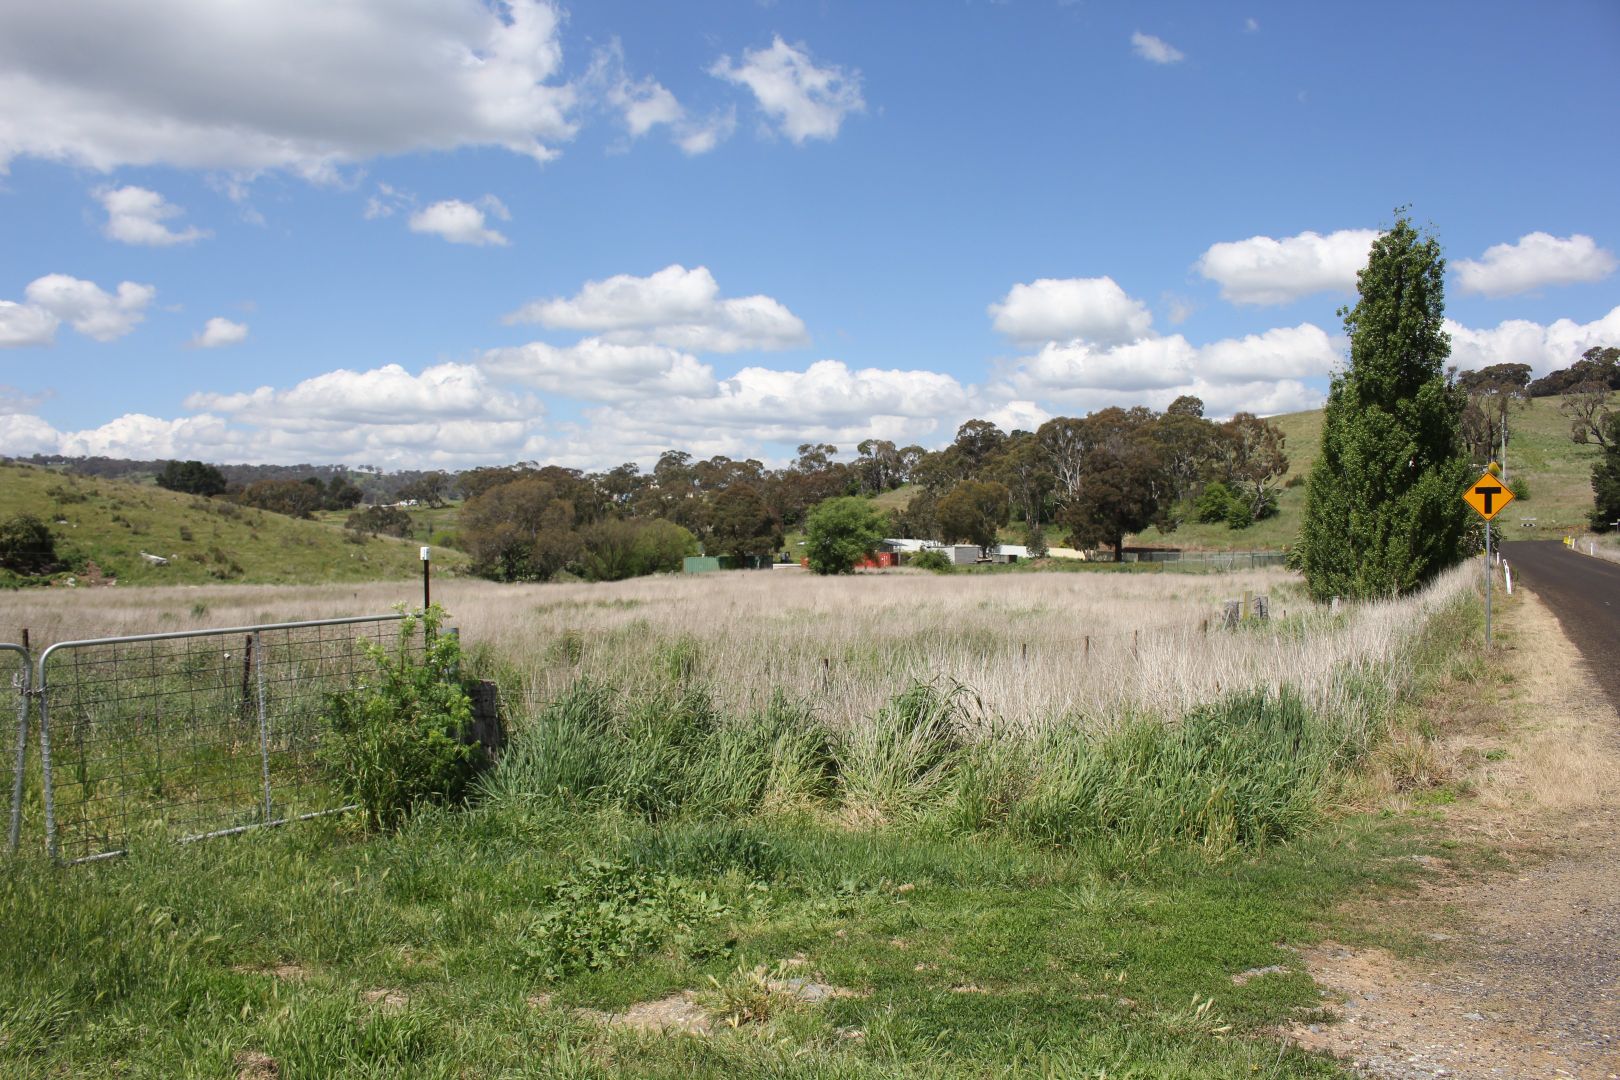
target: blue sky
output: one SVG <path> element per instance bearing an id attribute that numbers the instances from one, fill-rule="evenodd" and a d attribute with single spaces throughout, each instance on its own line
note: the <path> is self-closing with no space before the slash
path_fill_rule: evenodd
<path id="1" fill-rule="evenodd" d="M 1593 3 L 1118 5 L 1082 1 L 546 4 L 543 0 L 243 0 L 79 0 L 0 7 L 0 455 L 48 452 L 438 468 L 530 459 L 596 469 L 674 449 L 785 460 L 800 440 L 832 441 L 848 454 L 866 436 L 937 447 L 975 415 L 1022 427 L 1112 404 L 1164 404 L 1196 392 L 1213 415 L 1316 407 L 1344 350 L 1338 317 L 1372 237 L 1401 204 L 1437 230 L 1451 264 L 1447 304 L 1460 367 L 1519 360 L 1545 373 L 1595 344 L 1620 344 L 1620 147 L 1620 5 Z"/>

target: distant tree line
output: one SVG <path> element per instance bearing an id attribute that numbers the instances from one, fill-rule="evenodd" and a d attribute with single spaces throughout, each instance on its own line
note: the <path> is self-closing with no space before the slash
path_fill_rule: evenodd
<path id="1" fill-rule="evenodd" d="M 458 518 L 459 543 L 481 574 L 505 580 L 545 580 L 565 571 L 596 579 L 624 575 L 645 567 L 675 569 L 681 555 L 701 548 L 711 555 L 770 556 L 781 550 L 786 533 L 805 526 L 812 511 L 831 502 L 827 515 L 849 517 L 854 510 L 836 500 L 875 495 L 908 483 L 917 485 L 908 507 L 889 518 L 880 533 L 993 546 L 1000 528 L 1017 521 L 1032 547 L 1045 551 L 1047 530 L 1059 531 L 1074 543 L 1122 548 L 1124 537 L 1154 524 L 1171 530 L 1197 496 L 1220 492 L 1220 519 L 1240 528 L 1275 512 L 1277 483 L 1288 468 L 1281 433 L 1274 425 L 1245 413 L 1219 424 L 1204 418 L 1200 400 L 1186 396 L 1162 414 L 1148 409 L 1107 409 L 1082 418 L 1056 418 L 1035 431 L 1005 432 L 986 419 L 965 422 L 950 445 L 934 452 L 875 439 L 861 442 L 852 461 L 840 461 L 834 444 L 805 443 L 788 466 L 770 470 L 757 460 L 716 456 L 700 461 L 681 451 L 667 451 L 647 473 L 632 462 L 601 473 L 530 464 L 469 470 L 454 480 L 466 499 Z M 859 535 L 874 543 L 872 518 L 863 516 Z M 651 551 L 637 561 L 637 544 Z"/>

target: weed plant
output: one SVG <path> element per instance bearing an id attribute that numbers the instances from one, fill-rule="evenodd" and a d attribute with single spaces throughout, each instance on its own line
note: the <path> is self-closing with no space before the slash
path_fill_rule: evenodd
<path id="1" fill-rule="evenodd" d="M 422 802 L 460 802 L 483 759 L 480 747 L 467 741 L 473 717 L 470 700 L 462 684 L 459 637 L 440 632 L 444 611 L 436 605 L 402 620 L 393 650 L 363 639 L 356 643 L 376 670 L 358 689 L 345 688 L 328 694 L 317 758 L 334 789 L 361 809 L 372 828 L 395 827 Z M 424 642 L 420 648 L 414 643 L 419 631 Z"/>

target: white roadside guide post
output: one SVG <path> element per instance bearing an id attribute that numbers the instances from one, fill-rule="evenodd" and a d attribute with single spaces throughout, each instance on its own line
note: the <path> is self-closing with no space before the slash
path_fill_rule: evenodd
<path id="1" fill-rule="evenodd" d="M 422 563 L 423 575 L 423 608 L 424 612 L 430 605 L 430 546 L 420 546 L 420 559 Z"/>
<path id="2" fill-rule="evenodd" d="M 1462 493 L 1463 500 L 1485 520 L 1485 564 L 1486 582 L 1485 605 L 1485 641 L 1488 648 L 1492 641 L 1491 618 L 1492 612 L 1491 521 L 1514 500 L 1514 495 L 1498 477 L 1499 467 L 1492 461 L 1483 476 Z"/>

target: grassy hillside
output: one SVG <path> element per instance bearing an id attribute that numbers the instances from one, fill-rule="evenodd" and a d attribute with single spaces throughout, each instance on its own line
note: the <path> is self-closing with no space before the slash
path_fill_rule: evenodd
<path id="1" fill-rule="evenodd" d="M 1510 421 L 1511 436 L 1506 461 L 1509 478 L 1529 480 L 1529 497 L 1517 501 L 1498 519 L 1508 540 L 1560 537 L 1567 530 L 1584 528 L 1592 500 L 1589 474 L 1600 451 L 1595 445 L 1577 445 L 1569 439 L 1569 422 L 1559 411 L 1562 397 L 1537 398 L 1516 409 Z M 1306 502 L 1303 483 L 1287 488 L 1288 480 L 1307 477 L 1319 453 L 1323 419 L 1321 409 L 1271 417 L 1284 434 L 1290 468 L 1279 491 L 1279 514 L 1244 530 L 1232 530 L 1222 523 L 1204 524 L 1189 520 L 1168 535 L 1151 528 L 1128 541 L 1134 544 L 1210 550 L 1277 549 L 1294 542 Z M 909 485 L 874 498 L 880 507 L 898 509 L 908 504 L 916 489 Z M 1003 531 L 1004 542 L 1020 543 L 1020 530 L 1016 526 Z"/>
<path id="2" fill-rule="evenodd" d="M 1509 421 L 1510 440 L 1505 463 L 1510 480 L 1527 478 L 1531 488 L 1528 499 L 1516 500 L 1497 521 L 1506 525 L 1503 532 L 1507 539 L 1543 539 L 1562 536 L 1567 530 L 1584 530 L 1593 502 L 1591 471 L 1602 450 L 1596 444 L 1577 445 L 1570 440 L 1570 421 L 1558 411 L 1563 397 L 1533 399 L 1522 411 L 1516 411 Z"/>
<path id="3" fill-rule="evenodd" d="M 294 519 L 225 502 L 174 493 L 149 485 L 74 476 L 24 465 L 0 465 L 0 520 L 28 512 L 50 522 L 59 557 L 71 566 L 75 578 L 83 579 L 88 559 L 106 576 L 125 584 L 198 584 L 210 582 L 281 583 L 348 582 L 408 577 L 421 573 L 416 542 L 383 538 L 355 542 L 337 524 Z M 443 548 L 435 553 L 435 568 L 454 569 L 466 562 L 461 554 Z M 168 566 L 156 566 L 140 556 L 143 551 L 169 559 Z"/>
<path id="4" fill-rule="evenodd" d="M 1595 445 L 1578 445 L 1569 440 L 1570 421 L 1559 412 L 1562 397 L 1537 398 L 1516 409 L 1510 419 L 1510 437 L 1506 463 L 1509 479 L 1529 481 L 1529 497 L 1518 500 L 1497 519 L 1507 540 L 1561 537 L 1567 530 L 1584 528 L 1592 504 L 1591 469 L 1601 450 Z M 1137 543 L 1234 550 L 1280 547 L 1293 541 L 1304 510 L 1304 486 L 1281 489 L 1278 515 L 1246 530 L 1232 531 L 1222 524 L 1204 525 L 1189 521 L 1168 537 L 1150 529 L 1137 538 Z M 1284 433 L 1290 465 L 1288 477 L 1307 476 L 1320 450 L 1323 413 L 1316 410 L 1272 417 Z"/>
<path id="5" fill-rule="evenodd" d="M 407 539 L 418 545 L 431 544 L 436 549 L 447 546 L 454 535 L 461 502 L 455 501 L 440 507 L 419 507 L 406 510 L 412 521 L 412 531 Z M 314 516 L 317 521 L 325 522 L 335 528 L 341 528 L 353 511 L 349 510 L 319 511 Z"/>

